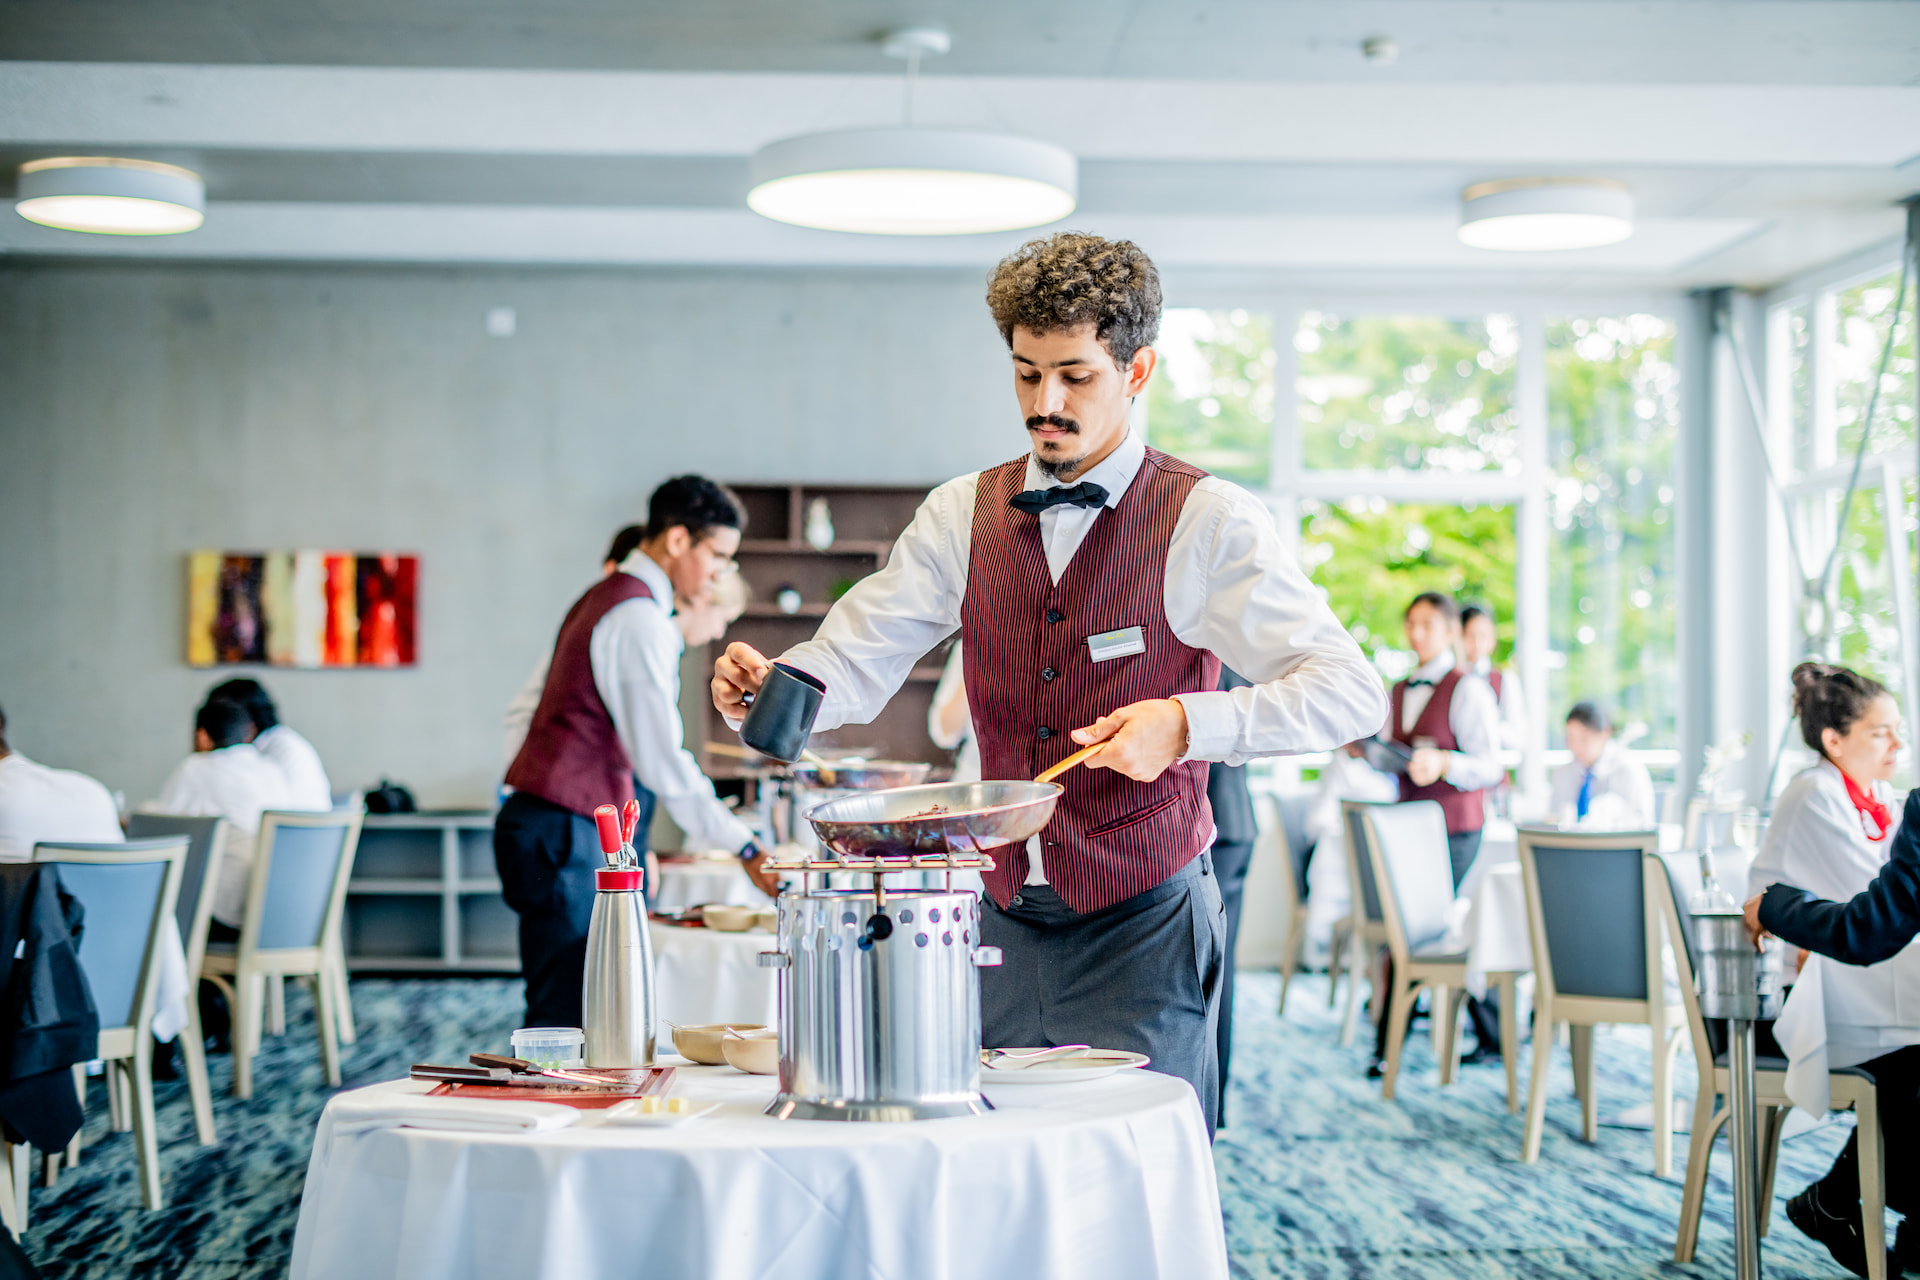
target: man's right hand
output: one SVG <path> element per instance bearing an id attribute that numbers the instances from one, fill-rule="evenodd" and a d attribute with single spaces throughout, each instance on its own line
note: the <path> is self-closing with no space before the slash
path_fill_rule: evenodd
<path id="1" fill-rule="evenodd" d="M 1743 910 L 1746 929 L 1756 949 L 1761 949 L 1763 940 L 1768 934 L 1760 919 L 1760 908 L 1764 894 L 1751 897 L 1745 904 Z"/>
<path id="2" fill-rule="evenodd" d="M 771 668 L 771 663 L 760 653 L 745 643 L 733 642 L 716 662 L 711 687 L 714 706 L 731 722 L 743 721 L 748 709 L 748 697 L 758 692 Z"/>

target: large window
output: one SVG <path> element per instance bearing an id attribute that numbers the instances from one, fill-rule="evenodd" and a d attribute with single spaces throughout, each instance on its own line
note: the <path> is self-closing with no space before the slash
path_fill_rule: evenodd
<path id="1" fill-rule="evenodd" d="M 1275 399 L 1275 356 L 1271 317 L 1242 310 L 1214 311 L 1176 309 L 1165 312 L 1156 349 L 1161 360 L 1160 375 L 1148 383 L 1148 430 L 1156 446 L 1209 471 L 1261 491 L 1268 486 Z"/>

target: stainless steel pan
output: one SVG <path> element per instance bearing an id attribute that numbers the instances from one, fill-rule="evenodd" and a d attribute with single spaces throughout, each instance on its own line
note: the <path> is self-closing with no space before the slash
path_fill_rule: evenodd
<path id="1" fill-rule="evenodd" d="M 806 816 L 822 844 L 842 858 L 945 854 L 973 854 L 1025 840 L 1044 829 L 1064 788 L 1057 784 L 1019 781 L 985 781 L 891 788 L 834 800 L 812 808 Z"/>
<path id="2" fill-rule="evenodd" d="M 843 764 L 835 761 L 805 762 L 792 766 L 792 777 L 799 786 L 820 790 L 840 789 L 865 791 L 910 786 L 924 782 L 932 767 L 929 763 L 856 759 Z"/>

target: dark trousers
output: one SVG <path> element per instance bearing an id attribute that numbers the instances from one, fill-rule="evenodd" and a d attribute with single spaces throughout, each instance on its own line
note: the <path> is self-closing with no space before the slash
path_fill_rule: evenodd
<path id="1" fill-rule="evenodd" d="M 1874 1076 L 1876 1098 L 1883 1139 L 1887 1208 L 1908 1216 L 1920 1206 L 1920 1180 L 1915 1177 L 1915 1149 L 1920 1140 L 1920 1046 L 1907 1046 L 1859 1065 Z M 1859 1204 L 1858 1131 L 1848 1139 L 1828 1174 L 1818 1182 L 1820 1207 L 1829 1215 L 1844 1215 L 1846 1207 Z"/>
<path id="2" fill-rule="evenodd" d="M 1490 1053 L 1499 1053 L 1500 1047 L 1497 1004 L 1491 994 L 1485 1001 L 1468 995 L 1466 1002 L 1466 1013 L 1474 1031 L 1477 1045 Z M 1483 836 L 1482 830 L 1448 833 L 1448 842 L 1451 874 L 1454 890 L 1458 891 L 1479 852 Z M 1384 1060 L 1388 1033 L 1387 1011 L 1384 1005 L 1377 1013 L 1374 1058 Z M 1392 981 L 1393 963 L 1389 959 L 1386 964 L 1388 984 Z M 1435 1045 L 1436 1056 L 1443 1051 L 1442 1046 Z"/>
<path id="3" fill-rule="evenodd" d="M 583 983 L 587 937 L 595 891 L 594 870 L 604 865 L 594 824 L 588 818 L 523 792 L 516 792 L 503 803 L 494 828 L 495 860 L 507 904 L 518 914 L 520 953 L 527 998 L 526 1026 L 581 1027 L 583 1020 Z"/>
<path id="4" fill-rule="evenodd" d="M 1236 948 L 1246 881 L 1254 846 L 1252 841 L 1216 841 L 1210 852 L 1225 914 L 1225 937 L 1221 988 L 1217 1018 L 1217 1052 L 1219 1083 L 1219 1099 L 1216 1115 L 1216 1124 L 1226 1123 L 1226 1100 L 1231 1048 Z"/>
<path id="5" fill-rule="evenodd" d="M 1100 911 L 1080 915 L 1066 906 L 1049 886 L 1024 886 L 1004 910 L 988 899 L 982 902 L 982 943 L 1002 949 L 1003 964 L 980 971 L 983 1043 L 990 1047 L 1043 1046 L 1076 1043 L 1143 1053 L 1152 1059 L 1152 1069 L 1187 1080 L 1194 1087 L 1212 1134 L 1219 1095 L 1216 1024 L 1225 951 L 1226 921 L 1209 855 L 1203 854 L 1161 885 Z"/>

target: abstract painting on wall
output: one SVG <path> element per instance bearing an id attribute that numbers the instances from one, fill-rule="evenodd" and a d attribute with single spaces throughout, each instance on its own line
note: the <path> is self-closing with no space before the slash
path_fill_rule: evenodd
<path id="1" fill-rule="evenodd" d="M 197 551 L 189 556 L 188 663 L 196 667 L 253 663 L 304 668 L 412 666 L 416 661 L 417 555 L 300 550 L 263 552 Z"/>

